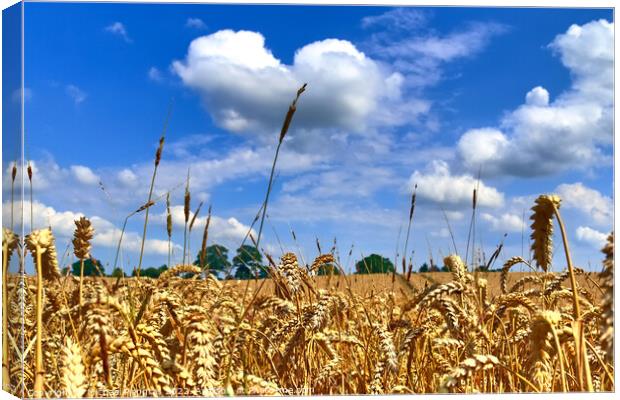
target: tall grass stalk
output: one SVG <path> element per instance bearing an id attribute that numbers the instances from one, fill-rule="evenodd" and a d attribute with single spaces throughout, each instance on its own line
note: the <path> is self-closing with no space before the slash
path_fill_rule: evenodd
<path id="1" fill-rule="evenodd" d="M 188 246 L 188 262 L 191 263 L 191 233 L 196 220 L 200 212 L 203 202 L 201 201 L 198 206 L 192 217 L 192 218 L 189 224 Z"/>
<path id="2" fill-rule="evenodd" d="M 31 232 L 34 228 L 33 209 L 33 184 L 32 180 L 33 176 L 33 172 L 30 161 L 28 163 L 27 170 L 27 174 L 29 179 L 30 203 L 30 228 Z"/>
<path id="3" fill-rule="evenodd" d="M 167 262 L 168 267 L 170 267 L 171 259 L 171 248 L 172 226 L 172 218 L 170 208 L 170 192 L 167 192 L 166 199 L 166 225 L 168 241 L 168 264 Z"/>
<path id="4" fill-rule="evenodd" d="M 578 296 L 578 286 L 576 281 L 575 274 L 569 247 L 568 239 L 566 233 L 565 227 L 558 208 L 555 203 L 551 203 L 561 232 L 563 244 L 571 285 L 573 305 L 573 315 L 574 319 L 573 328 L 573 334 L 578 345 L 575 350 L 576 365 L 583 368 L 578 368 L 579 373 L 584 375 L 579 377 L 579 381 L 582 382 L 582 376 L 585 375 L 586 381 L 586 387 L 589 392 L 594 391 L 590 370 L 590 366 L 584 341 L 586 340 L 583 334 L 583 324 Z"/>
<path id="5" fill-rule="evenodd" d="M 406 237 L 404 249 L 402 262 L 403 274 L 405 273 L 406 262 L 409 238 L 410 238 L 410 234 L 414 213 L 416 201 L 417 184 L 415 184 L 411 199 L 409 217 Z"/>
<path id="6" fill-rule="evenodd" d="M 17 162 L 14 162 L 13 165 L 11 173 L 11 217 L 10 221 L 11 225 L 11 231 L 15 230 L 14 229 L 14 183 L 16 178 L 17 170 Z"/>
<path id="7" fill-rule="evenodd" d="M 165 134 L 168 126 L 172 110 L 173 101 L 171 101 L 162 131 L 162 134 L 159 141 L 159 145 L 156 151 L 155 157 L 153 174 L 152 175 L 147 203 L 151 201 L 154 187 L 155 180 L 159 164 L 161 160 L 165 138 Z M 146 238 L 148 222 L 149 210 L 148 207 L 146 210 L 141 245 L 138 267 L 137 268 L 137 277 L 140 277 L 140 274 L 144 251 L 144 246 Z"/>
<path id="8" fill-rule="evenodd" d="M 449 219 L 445 210 L 443 207 L 441 207 L 442 213 L 447 226 L 448 231 L 450 235 L 454 251 L 454 254 L 458 255 L 458 251 L 457 248 L 453 231 L 450 224 Z"/>
<path id="9" fill-rule="evenodd" d="M 465 263 L 467 264 L 470 246 L 470 240 L 471 242 L 472 259 L 471 264 L 474 268 L 475 252 L 475 218 L 477 202 L 477 188 L 474 188 L 472 198 L 472 211 L 468 235 L 466 252 L 465 259 Z"/>
<path id="10" fill-rule="evenodd" d="M 262 214 L 256 243 L 257 247 L 259 246 L 267 208 L 273 181 L 274 173 L 280 149 L 284 139 L 287 133 L 294 114 L 296 110 L 296 104 L 301 94 L 305 91 L 307 84 L 304 83 L 297 92 L 296 98 L 294 99 L 289 108 L 282 126 L 272 165 L 267 191 L 262 209 Z"/>
<path id="11" fill-rule="evenodd" d="M 134 215 L 146 210 L 148 211 L 149 208 L 157 202 L 152 200 L 151 200 L 136 210 L 126 216 L 122 227 L 120 236 L 116 251 L 114 265 L 115 270 L 118 264 L 119 254 L 121 248 L 122 242 L 128 219 Z"/>
<path id="12" fill-rule="evenodd" d="M 190 209 L 191 195 L 189 189 L 190 175 L 190 171 L 188 167 L 187 179 L 184 197 L 184 237 L 183 254 L 182 263 L 185 264 L 186 259 L 187 237 L 188 225 Z"/>
<path id="13" fill-rule="evenodd" d="M 212 208 L 210 204 L 208 211 L 207 219 L 205 225 L 203 233 L 200 255 L 200 266 L 204 271 L 206 264 L 206 252 L 208 236 L 208 232 L 212 213 Z M 207 275 L 209 272 L 207 269 Z"/>

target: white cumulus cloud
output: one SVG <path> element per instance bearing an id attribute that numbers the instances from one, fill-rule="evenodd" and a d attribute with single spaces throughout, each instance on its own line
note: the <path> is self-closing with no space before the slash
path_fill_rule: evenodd
<path id="1" fill-rule="evenodd" d="M 130 187 L 135 186 L 138 180 L 137 176 L 134 172 L 129 169 L 125 168 L 118 172 L 117 177 L 117 178 L 119 182 L 120 183 L 126 187 Z"/>
<path id="2" fill-rule="evenodd" d="M 482 213 L 481 218 L 488 223 L 492 230 L 502 232 L 521 232 L 525 226 L 522 217 L 514 214 L 508 213 L 503 214 L 497 217 L 488 213 Z"/>
<path id="3" fill-rule="evenodd" d="M 417 191 L 418 197 L 442 204 L 457 205 L 471 204 L 473 192 L 474 188 L 479 187 L 477 198 L 478 206 L 498 207 L 503 205 L 504 201 L 504 195 L 496 189 L 488 186 L 478 180 L 472 176 L 467 174 L 459 175 L 453 175 L 450 170 L 449 166 L 446 162 L 437 160 L 432 162 L 426 172 L 415 171 L 410 178 L 408 186 L 412 188 L 416 183 L 418 186 Z"/>
<path id="4" fill-rule="evenodd" d="M 295 126 L 302 129 L 327 128 L 341 128 L 356 132 L 364 131 L 367 126 L 378 119 L 387 120 L 386 114 L 394 114 L 398 109 L 397 104 L 403 103 L 400 93 L 403 77 L 398 73 L 388 72 L 386 68 L 357 49 L 351 42 L 335 39 L 328 39 L 311 43 L 297 50 L 292 65 L 283 64 L 267 47 L 263 36 L 259 32 L 223 30 L 191 41 L 185 61 L 173 61 L 172 68 L 186 85 L 198 91 L 208 112 L 219 126 L 233 132 L 266 131 L 270 132 L 279 129 L 286 111 L 298 87 L 307 82 L 309 86 L 295 117 Z M 425 111 L 425 104 L 419 103 L 400 105 L 401 109 L 407 106 L 414 111 L 407 116 L 411 119 L 417 113 Z M 384 105 L 387 101 L 394 105 L 392 111 Z"/>
<path id="5" fill-rule="evenodd" d="M 594 247 L 600 249 L 604 246 L 608 235 L 604 233 L 589 227 L 585 226 L 579 226 L 576 231 L 576 235 L 578 240 L 588 243 Z"/>
<path id="6" fill-rule="evenodd" d="M 560 56 L 562 63 L 570 70 L 572 79 L 571 87 L 551 101 L 549 92 L 539 85 L 527 93 L 524 104 L 507 114 L 498 128 L 475 129 L 466 132 L 458 142 L 458 151 L 464 165 L 475 171 L 483 164 L 486 172 L 503 175 L 526 176 L 546 175 L 571 169 L 581 169 L 611 164 L 610 150 L 613 137 L 613 24 L 602 19 L 579 26 L 574 24 L 563 34 L 558 35 L 550 45 L 551 49 Z"/>
<path id="7" fill-rule="evenodd" d="M 567 207 L 575 208 L 583 212 L 594 220 L 598 224 L 608 226 L 613 225 L 613 202 L 611 198 L 603 195 L 598 191 L 588 187 L 579 182 L 572 184 L 562 184 L 558 186 L 556 190 L 562 199 L 563 204 Z"/>
<path id="8" fill-rule="evenodd" d="M 72 165 L 70 169 L 76 180 L 81 183 L 87 185 L 93 185 L 99 183 L 99 177 L 88 167 L 80 165 Z"/>

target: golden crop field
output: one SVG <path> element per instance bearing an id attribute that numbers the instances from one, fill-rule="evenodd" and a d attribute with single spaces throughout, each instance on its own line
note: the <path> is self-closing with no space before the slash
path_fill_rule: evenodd
<path id="1" fill-rule="evenodd" d="M 5 316 L 3 377 L 14 393 L 34 397 L 41 389 L 46 397 L 205 396 L 237 395 L 432 393 L 579 391 L 613 391 L 613 234 L 605 248 L 605 271 L 599 275 L 574 268 L 558 273 L 510 273 L 511 266 L 528 262 L 518 257 L 510 258 L 499 273 L 470 273 L 460 257 L 454 254 L 444 259 L 451 273 L 413 274 L 409 282 L 401 274 L 313 276 L 321 265 L 337 264 L 331 254 L 320 255 L 311 266 L 300 266 L 294 253 L 283 254 L 278 264 L 269 265 L 270 280 L 218 280 L 195 265 L 178 265 L 156 278 L 83 278 L 59 274 L 53 235 L 49 229 L 32 232 L 25 240 L 40 275 L 22 280 L 5 274 Z M 17 245 L 15 234 L 5 229 L 3 239 L 4 270 Z M 86 253 L 89 247 L 78 239 L 88 235 L 87 219 L 77 222 L 75 249 Z M 23 326 L 19 315 L 23 300 Z"/>

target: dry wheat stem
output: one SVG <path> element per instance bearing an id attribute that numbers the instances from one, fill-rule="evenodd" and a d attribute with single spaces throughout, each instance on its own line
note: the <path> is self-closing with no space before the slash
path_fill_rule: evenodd
<path id="1" fill-rule="evenodd" d="M 259 230 L 256 242 L 256 247 L 259 248 L 260 241 L 265 217 L 272 185 L 276 165 L 281 145 L 287 133 L 294 114 L 296 110 L 296 104 L 301 94 L 305 91 L 307 84 L 304 83 L 297 92 L 296 97 L 290 106 L 283 123 L 272 165 L 268 186 L 264 202 L 263 202 L 261 219 L 259 227 Z"/>
<path id="2" fill-rule="evenodd" d="M 159 142 L 159 145 L 156 152 L 153 172 L 150 185 L 148 198 L 147 203 L 151 201 L 152 197 L 157 170 L 161 160 L 165 138 L 165 135 L 172 111 L 173 100 L 171 101 L 169 107 L 167 115 Z M 148 221 L 149 211 L 150 208 L 147 207 L 145 214 L 145 219 L 143 231 L 141 241 L 141 247 L 138 266 L 137 269 L 137 277 L 140 277 L 140 273 L 142 262 L 146 237 Z"/>

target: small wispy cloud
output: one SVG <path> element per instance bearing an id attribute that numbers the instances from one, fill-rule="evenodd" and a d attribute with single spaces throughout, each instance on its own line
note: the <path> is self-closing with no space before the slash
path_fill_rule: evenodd
<path id="1" fill-rule="evenodd" d="M 160 82 L 164 79 L 163 78 L 161 71 L 158 68 L 154 67 L 149 68 L 149 69 L 147 74 L 149 79 L 156 82 Z"/>
<path id="2" fill-rule="evenodd" d="M 363 28 L 379 28 L 396 29 L 409 30 L 418 28 L 426 25 L 428 18 L 428 14 L 422 10 L 409 8 L 397 8 L 379 15 L 367 16 L 362 19 L 361 24 Z"/>
<path id="3" fill-rule="evenodd" d="M 204 22 L 204 21 L 199 18 L 191 18 L 191 17 L 187 19 L 185 26 L 189 28 L 200 29 L 205 29 L 208 27 L 207 26 Z"/>
<path id="4" fill-rule="evenodd" d="M 119 22 L 115 22 L 110 25 L 106 27 L 105 26 L 105 31 L 118 36 L 122 38 L 126 42 L 131 44 L 132 40 L 129 36 L 126 28 L 123 23 Z"/>
<path id="5" fill-rule="evenodd" d="M 72 99 L 76 105 L 82 103 L 87 98 L 87 94 L 81 89 L 73 84 L 70 84 L 65 87 L 65 91 L 68 96 L 72 98 Z"/>

